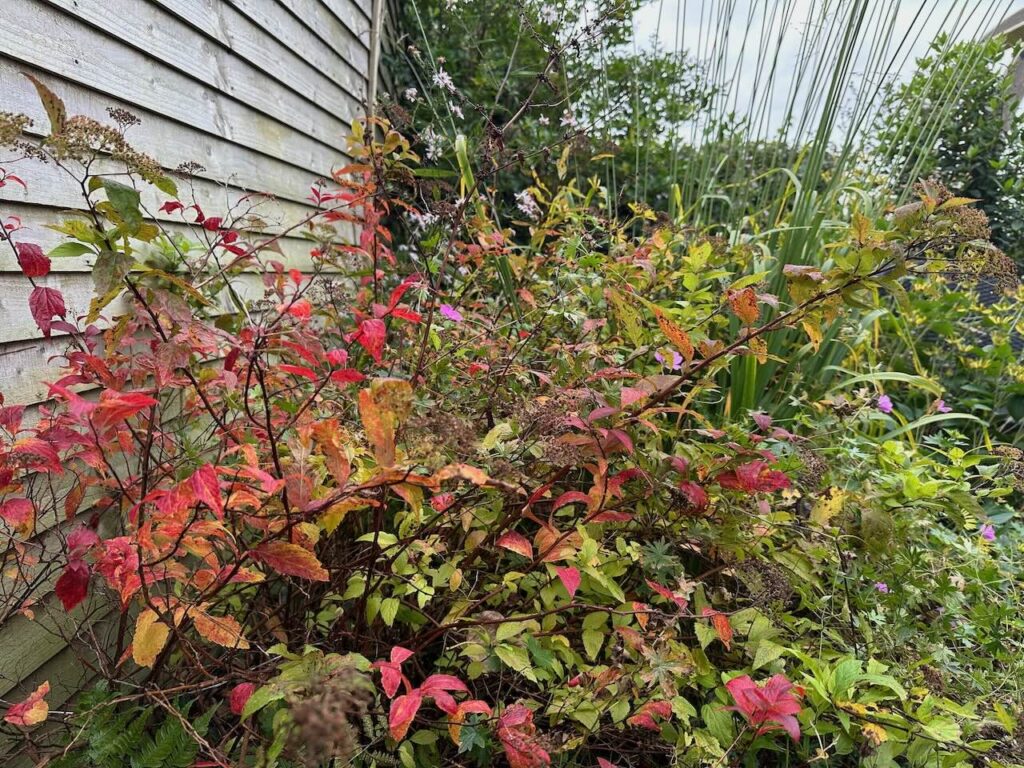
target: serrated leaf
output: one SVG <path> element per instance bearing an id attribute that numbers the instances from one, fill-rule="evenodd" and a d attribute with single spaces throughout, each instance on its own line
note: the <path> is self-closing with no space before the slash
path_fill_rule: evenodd
<path id="1" fill-rule="evenodd" d="M 393 625 L 400 606 L 400 602 L 397 598 L 392 597 L 382 600 L 379 611 L 381 619 L 389 628 Z"/>

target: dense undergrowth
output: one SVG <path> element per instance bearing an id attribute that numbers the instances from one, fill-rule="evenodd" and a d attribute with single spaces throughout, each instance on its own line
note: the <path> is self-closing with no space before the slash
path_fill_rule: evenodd
<path id="1" fill-rule="evenodd" d="M 206 212 L 124 137 L 132 116 L 114 112 L 112 126 L 66 114 L 58 96 L 36 83 L 51 121 L 46 139 L 26 142 L 23 117 L 4 115 L 0 137 L 18 160 L 57 163 L 83 192 L 83 213 L 54 224 L 67 240 L 48 256 L 8 219 L 3 244 L 25 273 L 25 304 L 43 333 L 67 339 L 67 352 L 53 364 L 49 403 L 34 413 L 3 406 L 4 615 L 71 614 L 80 659 L 97 683 L 89 692 L 57 703 L 50 681 L 34 681 L 4 713 L 21 758 L 59 766 L 588 766 L 701 765 L 960 766 L 1024 764 L 1022 545 L 1015 509 L 1024 490 L 1024 453 L 1017 446 L 1021 371 L 1009 338 L 1021 321 L 1010 298 L 982 309 L 968 295 L 975 280 L 1015 291 L 1013 264 L 991 242 L 984 213 L 934 180 L 915 184 L 911 203 L 837 184 L 815 189 L 792 182 L 769 234 L 695 222 L 678 189 L 672 212 L 620 204 L 602 179 L 573 173 L 571 131 L 526 163 L 521 148 L 403 134 L 382 118 L 354 126 L 349 164 L 309 191 L 317 214 L 276 230 L 245 207 Z M 52 257 L 95 258 L 95 299 L 79 316 L 51 280 Z M 311 266 L 299 271 L 277 243 L 283 230 L 309 237 Z M 138 190 L 153 187 L 190 235 L 158 223 Z M 826 195 L 831 217 L 810 236 L 792 220 Z M 531 183 L 507 199 L 508 167 Z"/>

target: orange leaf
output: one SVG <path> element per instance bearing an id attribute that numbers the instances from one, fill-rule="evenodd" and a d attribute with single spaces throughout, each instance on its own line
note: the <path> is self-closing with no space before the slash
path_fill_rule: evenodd
<path id="1" fill-rule="evenodd" d="M 543 562 L 553 562 L 570 558 L 574 556 L 578 547 L 582 543 L 580 535 L 574 531 L 564 536 L 559 530 L 550 525 L 544 525 L 536 534 L 534 544 Z"/>
<path id="2" fill-rule="evenodd" d="M 526 558 L 532 559 L 533 555 L 533 549 L 529 541 L 522 535 L 516 532 L 510 531 L 501 536 L 496 543 L 498 546 L 521 555 Z"/>
<path id="3" fill-rule="evenodd" d="M 137 665 L 144 667 L 152 667 L 160 653 L 166 644 L 169 634 L 169 627 L 159 620 L 158 615 L 151 609 L 145 609 L 138 616 L 132 646 L 132 656 Z"/>
<path id="4" fill-rule="evenodd" d="M 328 581 L 328 574 L 314 553 L 300 546 L 282 541 L 271 541 L 260 545 L 253 553 L 255 557 L 275 571 L 284 575 L 288 575 L 315 581 Z"/>
<path id="5" fill-rule="evenodd" d="M 688 364 L 693 361 L 694 355 L 694 347 L 687 332 L 675 323 L 660 310 L 656 309 L 655 314 L 660 328 L 662 332 L 670 342 L 682 355 Z"/>
<path id="6" fill-rule="evenodd" d="M 755 291 L 752 287 L 747 287 L 740 291 L 730 291 L 727 297 L 731 308 L 738 318 L 746 325 L 752 325 L 757 322 L 760 313 L 757 303 L 757 295 Z"/>
<path id="7" fill-rule="evenodd" d="M 709 607 L 703 608 L 703 615 L 710 618 L 712 625 L 726 649 L 730 650 L 733 637 L 733 630 L 727 616 L 720 612 Z"/>
<path id="8" fill-rule="evenodd" d="M 249 649 L 249 643 L 242 635 L 242 628 L 237 620 L 229 616 L 211 616 L 200 609 L 193 617 L 195 627 L 200 636 L 209 641 L 228 648 Z"/>
<path id="9" fill-rule="evenodd" d="M 46 680 L 31 694 L 24 700 L 11 706 L 5 716 L 4 721 L 11 724 L 25 727 L 39 724 L 47 719 L 49 712 L 48 704 L 44 698 L 50 691 L 50 683 Z"/>
<path id="10" fill-rule="evenodd" d="M 390 467 L 394 465 L 395 457 L 395 434 L 398 424 L 411 410 L 412 398 L 412 388 L 408 381 L 390 378 L 372 380 L 370 388 L 361 390 L 359 394 L 359 410 L 365 431 L 379 465 L 383 467 Z"/>

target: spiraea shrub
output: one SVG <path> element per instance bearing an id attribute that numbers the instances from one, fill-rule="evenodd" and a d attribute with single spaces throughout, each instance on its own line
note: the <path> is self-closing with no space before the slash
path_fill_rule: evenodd
<path id="1" fill-rule="evenodd" d="M 969 202 L 925 183 L 914 207 L 874 217 L 858 211 L 833 233 L 817 264 L 783 265 L 788 288 L 777 296 L 764 292 L 761 249 L 706 234 L 642 209 L 627 220 L 609 219 L 602 187 L 561 180 L 524 189 L 519 213 L 493 205 L 494 170 L 474 169 L 472 148 L 460 139 L 453 166 L 425 166 L 406 138 L 379 119 L 355 124 L 348 164 L 309 191 L 316 212 L 274 230 L 245 209 L 202 210 L 156 162 L 130 149 L 127 114 L 108 126 L 66 115 L 58 97 L 39 85 L 51 122 L 45 139 L 25 144 L 20 117 L 5 116 L 6 183 L 19 183 L 14 162 L 56 162 L 82 191 L 82 210 L 52 224 L 67 239 L 48 255 L 8 219 L 2 242 L 25 275 L 22 301 L 43 334 L 67 341 L 52 367 L 47 402 L 32 413 L 13 403 L 0 408 L 5 615 L 68 614 L 82 663 L 102 686 L 86 696 L 56 702 L 49 680 L 8 703 L 4 725 L 27 758 L 69 765 L 163 766 L 463 765 L 467 766 L 820 765 L 972 765 L 1019 760 L 1020 665 L 1019 566 L 992 527 L 1011 492 L 1010 458 L 962 448 L 955 434 L 936 434 L 928 451 L 907 440 L 896 403 L 868 378 L 778 424 L 762 411 L 717 421 L 720 374 L 740 357 L 767 362 L 767 337 L 790 328 L 814 349 L 833 325 L 942 271 L 989 272 L 1006 267 Z M 52 261 L 68 254 L 94 259 L 95 295 L 89 307 L 72 307 L 53 281 Z M 308 259 L 289 265 L 278 244 L 283 232 L 308 236 Z M 161 216 L 142 203 L 146 185 L 162 190 Z"/>

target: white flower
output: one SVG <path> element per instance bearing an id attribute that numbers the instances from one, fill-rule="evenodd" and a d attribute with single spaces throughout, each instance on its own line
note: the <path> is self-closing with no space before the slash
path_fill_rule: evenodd
<path id="1" fill-rule="evenodd" d="M 452 77 L 440 66 L 433 76 L 433 82 L 439 87 L 440 87 L 452 93 L 456 92 Z"/>
<path id="2" fill-rule="evenodd" d="M 452 113 L 460 119 L 463 119 L 464 117 L 463 111 L 459 105 L 453 102 L 449 102 L 449 107 Z"/>
<path id="3" fill-rule="evenodd" d="M 430 160 L 436 160 L 443 153 L 443 138 L 432 129 L 429 126 L 423 133 L 421 137 L 426 146 L 425 155 Z"/>
<path id="4" fill-rule="evenodd" d="M 569 109 L 563 111 L 560 123 L 561 126 L 569 128 L 575 128 L 577 124 L 576 118 Z"/>
<path id="5" fill-rule="evenodd" d="M 434 213 L 427 211 L 421 213 L 413 211 L 409 211 L 408 216 L 412 225 L 413 229 L 416 233 L 422 233 L 438 221 L 439 217 Z"/>
<path id="6" fill-rule="evenodd" d="M 537 202 L 528 190 L 523 190 L 515 194 L 517 208 L 529 219 L 535 219 L 539 217 L 541 212 Z"/>
<path id="7" fill-rule="evenodd" d="M 539 125 L 543 126 L 547 126 L 550 122 L 549 118 L 545 115 L 541 115 L 538 119 Z"/>
<path id="8" fill-rule="evenodd" d="M 418 91 L 415 87 L 410 87 L 404 91 L 404 98 L 410 102 L 414 102 L 418 100 Z"/>

